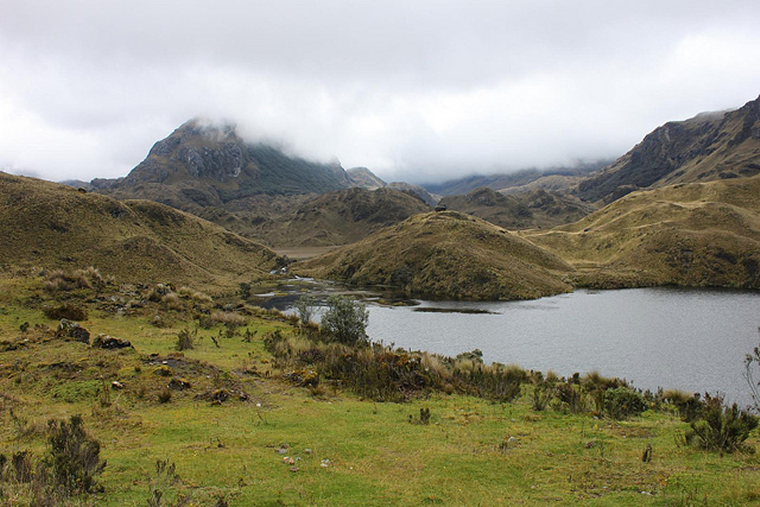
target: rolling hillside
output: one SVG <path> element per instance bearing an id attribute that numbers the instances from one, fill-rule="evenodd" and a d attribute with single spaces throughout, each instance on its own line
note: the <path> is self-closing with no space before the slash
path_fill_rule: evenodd
<path id="1" fill-rule="evenodd" d="M 484 186 L 465 195 L 444 197 L 439 203 L 450 209 L 473 215 L 508 229 L 547 228 L 576 221 L 592 212 L 596 207 L 571 195 L 546 191 L 541 189 L 514 194 L 506 195 Z"/>
<path id="2" fill-rule="evenodd" d="M 701 183 L 679 184 L 648 191 L 634 192 L 575 223 L 546 231 L 525 231 L 523 237 L 555 253 L 578 268 L 578 284 L 602 287 L 620 287 L 650 285 L 710 286 L 760 289 L 760 176 Z"/>
<path id="3" fill-rule="evenodd" d="M 204 220 L 161 204 L 143 200 L 121 201 L 93 193 L 84 193 L 63 185 L 0 173 L 0 227 L 3 240 L 0 244 L 0 263 L 6 266 L 32 266 L 50 268 L 79 268 L 92 265 L 123 280 L 143 283 L 147 280 L 176 282 L 195 285 L 237 283 L 238 278 L 261 278 L 277 265 L 277 257 L 271 250 Z"/>

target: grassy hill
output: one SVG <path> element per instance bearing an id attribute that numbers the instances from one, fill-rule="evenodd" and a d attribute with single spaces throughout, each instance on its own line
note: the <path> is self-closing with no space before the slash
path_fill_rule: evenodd
<path id="1" fill-rule="evenodd" d="M 576 221 L 592 212 L 596 207 L 571 195 L 539 189 L 515 194 L 505 195 L 484 186 L 465 195 L 443 197 L 440 203 L 450 209 L 473 215 L 508 229 L 549 228 L 558 225 Z"/>
<path id="2" fill-rule="evenodd" d="M 313 276 L 337 280 L 357 285 L 375 285 L 386 286 L 410 296 L 427 297 L 441 299 L 470 299 L 493 300 L 526 299 L 569 291 L 572 287 L 561 278 L 573 269 L 557 256 L 542 249 L 497 226 L 477 218 L 452 211 L 421 214 L 379 231 L 359 242 L 333 251 L 321 257 L 295 266 L 295 271 Z"/>
<path id="3" fill-rule="evenodd" d="M 204 220 L 161 204 L 148 201 L 120 201 L 94 193 L 82 193 L 73 188 L 40 180 L 0 173 L 0 263 L 9 266 L 31 266 L 51 268 L 78 268 L 92 265 L 125 281 L 169 281 L 198 285 L 212 283 L 232 282 L 239 277 L 251 278 L 264 276 L 277 264 L 276 255 L 271 250 Z"/>
<path id="4" fill-rule="evenodd" d="M 679 184 L 652 190 L 632 193 L 573 224 L 558 227 L 550 231 L 525 231 L 523 237 L 556 253 L 579 270 L 578 283 L 606 287 L 650 285 L 716 286 L 760 289 L 760 176 L 701 183 Z"/>
<path id="5" fill-rule="evenodd" d="M 356 242 L 383 227 L 397 223 L 413 215 L 429 211 L 430 207 L 417 197 L 403 192 L 384 187 L 373 190 L 355 188 L 323 194 L 309 199 L 292 212 L 270 220 L 264 221 L 253 230 L 252 234 L 278 246 L 318 246 L 339 245 Z"/>
<path id="6" fill-rule="evenodd" d="M 650 133 L 637 145 L 626 154 L 601 172 L 579 183 L 577 189 L 577 194 L 585 200 L 611 202 L 623 195 L 642 188 L 655 187 L 678 183 L 684 183 L 751 176 L 760 173 L 760 97 L 733 111 L 700 114 L 687 120 L 669 122 Z"/>

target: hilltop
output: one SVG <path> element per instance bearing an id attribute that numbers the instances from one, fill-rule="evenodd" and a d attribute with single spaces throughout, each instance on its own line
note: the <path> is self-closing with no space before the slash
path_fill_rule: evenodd
<path id="1" fill-rule="evenodd" d="M 443 198 L 439 203 L 450 209 L 473 215 L 508 229 L 547 228 L 579 220 L 594 210 L 594 206 L 571 195 L 540 189 L 506 195 L 486 187 L 481 187 L 465 195 L 449 196 Z"/>
<path id="2" fill-rule="evenodd" d="M 480 219 L 453 211 L 420 214 L 379 231 L 359 242 L 333 251 L 319 258 L 310 260 L 296 266 L 295 271 L 317 277 L 337 280 L 356 285 L 375 285 L 386 286 L 410 296 L 444 299 L 469 299 L 492 300 L 529 299 L 568 291 L 573 288 L 562 278 L 573 269 L 560 258 L 497 226 Z"/>
<path id="3" fill-rule="evenodd" d="M 737 110 L 700 114 L 687 120 L 669 122 L 651 132 L 636 146 L 608 167 L 578 184 L 577 193 L 581 198 L 594 201 L 601 200 L 608 203 L 628 193 L 643 188 L 664 186 L 670 184 L 747 177 L 760 173 L 760 97 L 747 103 Z"/>
<path id="4" fill-rule="evenodd" d="M 550 231 L 525 231 L 523 237 L 556 253 L 579 269 L 578 284 L 604 287 L 623 287 L 649 285 L 714 286 L 759 289 L 760 282 L 760 176 L 700 183 L 678 184 L 652 190 L 631 193 L 573 224 L 558 227 Z"/>
<path id="5" fill-rule="evenodd" d="M 7 266 L 30 266 L 50 268 L 75 268 L 93 265 L 126 281 L 139 282 L 155 280 L 192 284 L 219 283 L 241 277 L 261 278 L 277 265 L 275 253 L 261 245 L 199 218 L 164 205 L 144 200 L 122 201 L 93 193 L 85 193 L 64 185 L 0 173 L 0 230 L 3 240 L 0 244 L 0 262 Z"/>

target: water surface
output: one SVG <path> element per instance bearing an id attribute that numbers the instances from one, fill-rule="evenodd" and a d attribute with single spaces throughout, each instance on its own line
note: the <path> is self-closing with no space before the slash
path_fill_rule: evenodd
<path id="1" fill-rule="evenodd" d="M 371 338 L 404 347 L 451 355 L 478 348 L 487 362 L 516 363 L 527 369 L 552 370 L 561 375 L 597 370 L 606 376 L 618 376 L 633 381 L 637 387 L 655 389 L 660 386 L 694 392 L 723 392 L 729 400 L 750 403 L 749 393 L 742 375 L 744 356 L 760 343 L 760 294 L 751 292 L 662 288 L 600 291 L 579 290 L 573 293 L 524 302 L 422 302 L 421 307 L 488 311 L 483 313 L 418 312 L 412 308 L 371 305 L 368 332 Z"/>

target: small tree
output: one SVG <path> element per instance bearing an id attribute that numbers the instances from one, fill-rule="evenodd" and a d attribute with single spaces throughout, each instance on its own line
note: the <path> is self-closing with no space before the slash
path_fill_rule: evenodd
<path id="1" fill-rule="evenodd" d="M 351 298 L 340 296 L 333 296 L 328 299 L 327 304 L 328 308 L 323 315 L 321 321 L 322 326 L 333 339 L 338 342 L 350 345 L 365 343 L 369 340 L 366 331 L 366 327 L 368 323 L 369 314 L 365 305 Z"/>
<path id="2" fill-rule="evenodd" d="M 303 294 L 295 301 L 294 307 L 302 324 L 305 325 L 312 321 L 314 314 L 314 309 L 316 305 L 316 301 L 314 297 L 307 294 Z"/>

